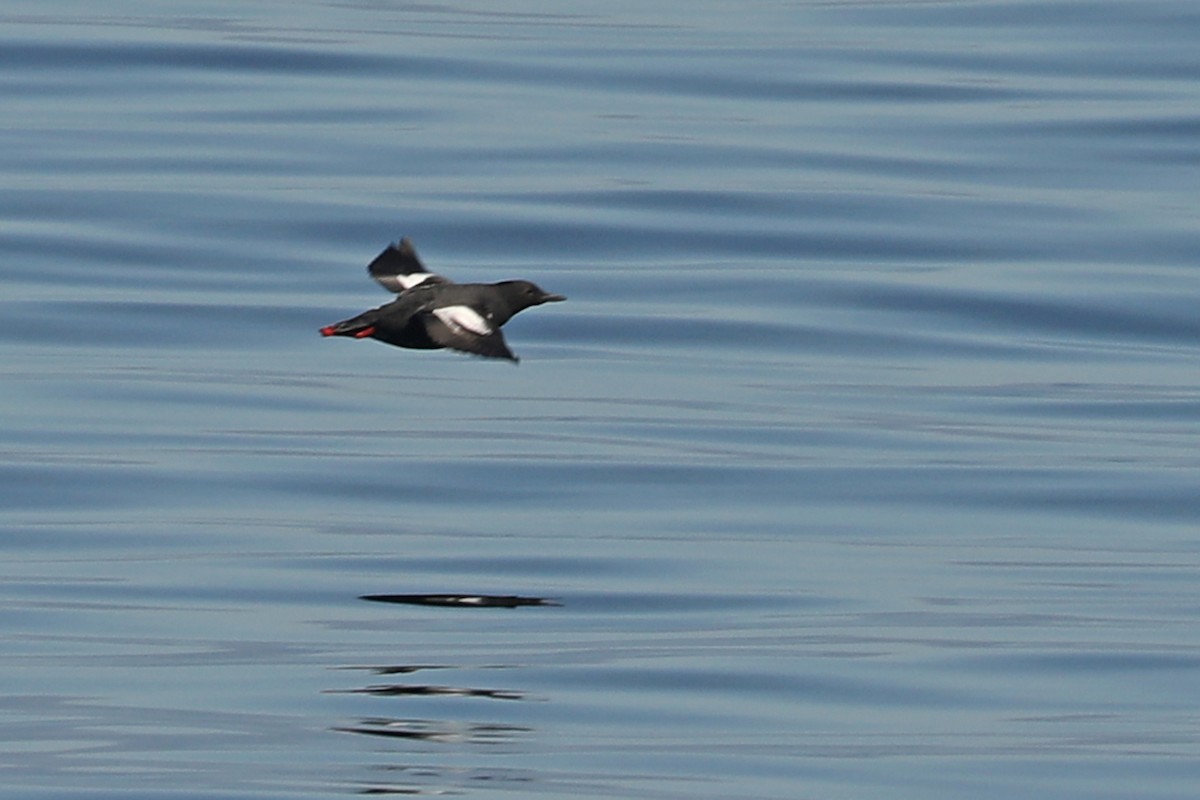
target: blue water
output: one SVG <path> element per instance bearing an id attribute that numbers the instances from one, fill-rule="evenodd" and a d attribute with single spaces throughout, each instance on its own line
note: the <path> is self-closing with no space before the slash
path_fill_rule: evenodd
<path id="1" fill-rule="evenodd" d="M 259 3 L 9 2 L 0 13 L 0 364 L 0 786 L 5 797 L 334 797 L 359 793 L 554 798 L 1190 798 L 1200 778 L 1200 6 L 1186 0 L 824 3 Z M 387 300 L 363 268 L 387 243 L 410 235 L 428 266 L 462 282 L 527 278 L 571 300 L 526 311 L 504 329 L 521 365 L 318 336 L 316 329 Z M 518 607 L 362 600 L 363 595 L 528 597 Z"/>

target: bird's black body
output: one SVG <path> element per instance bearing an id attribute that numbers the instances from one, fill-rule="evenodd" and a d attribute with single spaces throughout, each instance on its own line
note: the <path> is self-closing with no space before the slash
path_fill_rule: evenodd
<path id="1" fill-rule="evenodd" d="M 371 338 L 400 347 L 418 349 L 450 348 L 483 356 L 518 360 L 507 345 L 499 328 L 515 315 L 530 306 L 565 300 L 564 296 L 547 293 L 529 281 L 508 281 L 492 284 L 456 284 L 441 276 L 425 271 L 409 239 L 402 239 L 399 244 L 390 246 L 369 265 L 368 271 L 381 285 L 399 294 L 393 302 L 321 329 L 323 336 L 348 336 L 356 338 Z"/>

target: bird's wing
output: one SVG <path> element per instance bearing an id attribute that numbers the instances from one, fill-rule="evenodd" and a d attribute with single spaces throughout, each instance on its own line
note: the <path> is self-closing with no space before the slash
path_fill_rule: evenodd
<path id="1" fill-rule="evenodd" d="M 425 325 L 431 339 L 441 345 L 464 352 L 491 357 L 518 360 L 508 347 L 499 328 L 474 309 L 466 305 L 452 305 L 429 310 L 426 314 L 433 318 Z"/>
<path id="2" fill-rule="evenodd" d="M 390 245 L 369 264 L 368 269 L 371 276 L 385 288 L 395 293 L 399 293 L 419 284 L 452 283 L 449 279 L 427 271 L 419 259 L 410 239 L 406 237 L 396 244 Z"/>
<path id="3" fill-rule="evenodd" d="M 475 309 L 466 305 L 452 305 L 432 309 L 430 313 L 434 315 L 456 334 L 467 334 L 486 337 L 496 332 L 496 327 Z"/>

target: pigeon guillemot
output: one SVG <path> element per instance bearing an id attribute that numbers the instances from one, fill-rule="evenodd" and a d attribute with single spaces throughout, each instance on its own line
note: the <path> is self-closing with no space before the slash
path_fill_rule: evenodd
<path id="1" fill-rule="evenodd" d="M 404 348 L 427 349 L 449 348 L 478 355 L 519 361 L 507 346 L 500 327 L 523 309 L 540 304 L 566 300 L 564 296 L 548 293 L 531 282 L 518 280 L 487 284 L 457 284 L 424 268 L 410 240 L 404 237 L 398 244 L 392 244 L 370 263 L 368 271 L 375 280 L 399 296 L 390 303 L 320 329 L 322 335 L 373 339 Z"/>

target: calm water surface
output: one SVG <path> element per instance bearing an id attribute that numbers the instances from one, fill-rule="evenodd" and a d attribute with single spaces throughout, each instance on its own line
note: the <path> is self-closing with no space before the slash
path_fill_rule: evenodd
<path id="1" fill-rule="evenodd" d="M 11 797 L 299 797 L 383 794 L 571 798 L 1194 798 L 1200 775 L 1200 311 L 1200 9 L 1187 0 L 825 3 L 252 3 L 9 2 L 0 13 L 0 364 L 0 550 L 0 784 Z M 520 366 L 318 336 L 317 328 L 386 300 L 363 269 L 385 243 L 411 235 L 429 266 L 461 281 L 530 278 L 571 301 L 529 310 L 506 328 Z M 361 595 L 497 597 L 496 603 L 369 602 Z"/>

